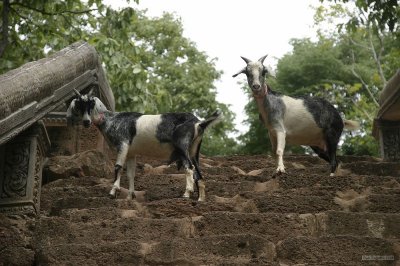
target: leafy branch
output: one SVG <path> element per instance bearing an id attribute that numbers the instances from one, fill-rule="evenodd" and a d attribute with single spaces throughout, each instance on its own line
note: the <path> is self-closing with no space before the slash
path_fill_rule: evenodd
<path id="1" fill-rule="evenodd" d="M 9 17 L 10 5 L 9 0 L 3 0 L 3 4 L 2 21 L 1 33 L 2 39 L 0 43 L 0 56 L 1 58 L 8 44 L 8 33 L 9 21 Z"/>
<path id="2" fill-rule="evenodd" d="M 368 85 L 361 76 L 360 73 L 359 75 L 355 69 L 355 59 L 354 52 L 355 51 L 351 50 L 352 61 L 353 63 L 351 67 L 351 71 L 354 76 L 360 80 L 363 86 L 367 91 L 374 104 L 378 107 L 379 107 L 379 104 L 375 98 Z"/>
<path id="3" fill-rule="evenodd" d="M 10 3 L 10 0 L 3 0 L 3 7 L 1 15 L 2 25 L 1 23 L 0 34 L 1 38 L 0 45 L 0 58 L 3 57 L 4 53 L 6 49 L 9 44 L 9 22 L 10 12 L 14 13 L 19 17 L 27 21 L 29 21 L 28 25 L 35 25 L 33 19 L 28 16 L 26 16 L 18 10 L 18 7 L 22 8 L 26 10 L 33 11 L 41 14 L 45 16 L 61 16 L 70 27 L 72 29 L 82 38 L 81 32 L 78 27 L 74 26 L 70 18 L 74 19 L 74 15 L 79 15 L 86 14 L 100 10 L 96 8 L 81 10 L 63 10 L 59 12 L 50 12 L 44 9 L 45 8 L 41 9 L 18 2 L 14 2 Z M 68 16 L 68 14 L 72 14 L 72 16 Z"/>
<path id="4" fill-rule="evenodd" d="M 40 13 L 44 15 L 53 16 L 62 15 L 67 13 L 72 14 L 84 14 L 89 13 L 93 11 L 98 11 L 98 9 L 77 10 L 73 11 L 74 10 L 64 10 L 60 12 L 49 12 L 43 9 L 40 9 L 29 6 L 23 4 L 18 2 L 15 2 L 10 4 L 10 6 L 12 6 L 16 5 L 33 11 Z"/>

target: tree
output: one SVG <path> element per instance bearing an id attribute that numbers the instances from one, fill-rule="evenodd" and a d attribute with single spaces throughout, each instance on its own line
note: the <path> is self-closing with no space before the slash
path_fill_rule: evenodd
<path id="1" fill-rule="evenodd" d="M 217 108 L 222 110 L 226 119 L 216 127 L 209 141 L 205 136 L 203 153 L 219 153 L 215 147 L 225 147 L 223 143 L 230 143 L 225 153 L 234 149 L 233 140 L 227 137 L 229 132 L 233 132 L 233 114 L 226 105 L 215 101 L 216 91 L 214 81 L 220 78 L 221 72 L 215 69 L 215 59 L 210 59 L 205 53 L 198 50 L 193 42 L 183 36 L 182 26 L 179 19 L 170 14 L 166 14 L 159 18 L 148 18 L 144 12 L 140 12 L 132 8 L 127 8 L 117 11 L 103 4 L 101 0 L 78 1 L 80 0 L 53 1 L 29 0 L 25 1 L 3 0 L 0 4 L 2 17 L 0 47 L 0 74 L 28 62 L 39 59 L 78 40 L 84 40 L 95 47 L 101 57 L 116 100 L 117 110 L 124 111 L 161 112 L 190 111 L 201 117 L 209 115 Z"/>
<path id="2" fill-rule="evenodd" d="M 356 93 L 359 97 L 352 100 L 354 107 L 355 113 L 358 113 L 364 124 L 364 136 L 356 136 L 342 146 L 346 152 L 354 152 L 358 154 L 365 152 L 367 150 L 371 151 L 373 146 L 378 146 L 370 135 L 373 119 L 379 105 L 377 100 L 379 92 L 386 86 L 387 79 L 393 75 L 400 66 L 399 60 L 400 54 L 399 30 L 398 16 L 393 16 L 394 11 L 399 12 L 399 4 L 392 1 L 355 1 L 356 8 L 355 11 L 350 11 L 351 7 L 338 4 L 327 7 L 321 6 L 317 9 L 315 20 L 317 27 L 322 22 L 329 20 L 338 22 L 338 18 L 349 18 L 349 21 L 355 21 L 358 23 L 348 24 L 344 29 L 341 23 L 337 24 L 337 32 L 328 33 L 324 35 L 335 40 L 339 45 L 342 52 L 341 60 L 346 66 L 346 72 L 352 74 L 355 80 L 347 85 L 352 92 Z M 384 23 L 392 23 L 387 21 L 383 21 L 385 18 L 394 21 L 393 28 Z M 375 10 L 375 6 L 386 5 L 380 10 Z M 386 13 L 382 18 L 377 18 L 381 12 Z M 383 11 L 388 8 L 392 8 L 392 12 Z M 388 17 L 390 13 L 393 17 Z"/>

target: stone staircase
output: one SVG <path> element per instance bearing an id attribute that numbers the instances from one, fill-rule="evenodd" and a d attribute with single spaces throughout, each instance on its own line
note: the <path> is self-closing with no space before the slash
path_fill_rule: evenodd
<path id="1" fill-rule="evenodd" d="M 342 157 L 342 176 L 329 177 L 328 165 L 315 156 L 286 156 L 287 174 L 274 177 L 275 161 L 269 156 L 240 156 L 201 158 L 202 169 L 206 182 L 206 202 L 197 202 L 194 198 L 189 200 L 180 198 L 184 191 L 184 176 L 173 167 L 167 168 L 156 161 L 140 160 L 135 181 L 137 200 L 125 201 L 126 189 L 122 189 L 117 199 L 111 199 L 107 196 L 113 179 L 91 176 L 71 177 L 50 182 L 42 187 L 41 215 L 35 230 L 37 265 L 296 265 L 398 265 L 400 253 L 400 165 L 395 163 L 385 163 L 369 157 Z M 121 186 L 128 188 L 125 177 Z"/>

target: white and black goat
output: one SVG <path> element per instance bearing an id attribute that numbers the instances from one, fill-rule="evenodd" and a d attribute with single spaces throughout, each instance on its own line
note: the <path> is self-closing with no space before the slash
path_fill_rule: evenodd
<path id="1" fill-rule="evenodd" d="M 246 74 L 248 83 L 251 89 L 258 108 L 260 119 L 267 128 L 273 151 L 277 157 L 277 173 L 285 173 L 285 168 L 283 162 L 283 155 L 286 142 L 290 144 L 310 146 L 320 157 L 330 163 L 330 168 L 331 176 L 334 176 L 338 165 L 336 154 L 337 147 L 343 128 L 352 129 L 357 129 L 359 126 L 357 122 L 349 120 L 343 120 L 334 106 L 324 99 L 315 97 L 303 97 L 295 98 L 280 94 L 271 90 L 271 88 L 264 82 L 268 71 L 263 63 L 267 55 L 254 62 L 244 57 L 240 57 L 248 64 L 244 68 L 232 76 L 235 77 L 242 73 Z"/>
<path id="2" fill-rule="evenodd" d="M 176 162 L 179 170 L 183 165 L 185 170 L 186 182 L 186 188 L 183 197 L 189 198 L 194 189 L 193 185 L 195 182 L 198 190 L 198 201 L 205 201 L 205 185 L 199 167 L 199 153 L 203 134 L 205 129 L 211 125 L 217 122 L 220 115 L 219 111 L 214 112 L 209 118 L 201 121 L 191 113 L 169 113 L 153 115 L 146 115 L 141 113 L 131 112 L 112 112 L 106 109 L 105 105 L 96 97 L 92 96 L 91 92 L 86 95 L 80 95 L 78 91 L 74 91 L 79 95 L 70 104 L 67 113 L 67 122 L 75 124 L 82 119 L 84 127 L 89 127 L 92 123 L 100 130 L 110 146 L 116 148 L 117 152 L 117 158 L 115 166 L 115 178 L 113 186 L 110 192 L 111 197 L 115 197 L 116 191 L 120 189 L 120 179 L 122 169 L 126 161 L 127 167 L 127 174 L 129 181 L 128 199 L 135 197 L 134 190 L 134 181 L 136 166 L 136 156 L 140 155 Z"/>

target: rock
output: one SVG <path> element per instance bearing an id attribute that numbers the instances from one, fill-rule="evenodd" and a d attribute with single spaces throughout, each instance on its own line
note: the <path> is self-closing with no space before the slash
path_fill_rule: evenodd
<path id="1" fill-rule="evenodd" d="M 236 166 L 232 166 L 231 168 L 239 174 L 243 175 L 247 175 L 246 174 L 243 170 Z"/>
<path id="2" fill-rule="evenodd" d="M 69 156 L 56 156 L 49 159 L 46 164 L 43 170 L 43 183 L 47 183 L 59 179 L 63 179 L 67 178 L 71 176 L 79 177 L 88 176 L 95 176 L 99 178 L 106 178 L 108 179 L 113 178 L 113 166 L 111 161 L 102 152 L 95 150 L 89 150 Z"/>
<path id="3" fill-rule="evenodd" d="M 343 210 L 348 211 L 357 212 L 366 210 L 369 204 L 367 196 L 371 194 L 369 189 L 365 189 L 363 192 L 359 193 L 355 191 L 352 189 L 346 191 L 342 192 L 337 192 L 337 197 L 334 198 L 334 202 L 342 207 Z"/>

